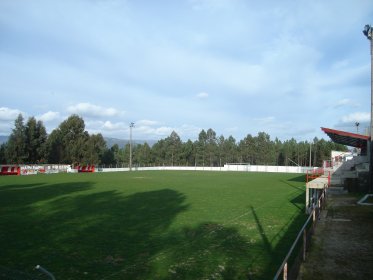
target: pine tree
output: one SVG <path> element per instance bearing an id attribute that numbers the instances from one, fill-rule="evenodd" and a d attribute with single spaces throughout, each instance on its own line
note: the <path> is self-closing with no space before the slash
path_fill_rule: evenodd
<path id="1" fill-rule="evenodd" d="M 27 158 L 26 143 L 26 134 L 24 122 L 24 118 L 23 117 L 20 113 L 15 121 L 15 126 L 9 138 L 8 142 L 6 146 L 6 150 L 5 155 L 6 153 L 7 162 L 13 164 L 19 164 L 24 163 Z"/>

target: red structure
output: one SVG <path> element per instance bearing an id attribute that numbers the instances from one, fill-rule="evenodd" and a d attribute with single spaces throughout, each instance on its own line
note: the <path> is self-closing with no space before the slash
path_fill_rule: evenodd
<path id="1" fill-rule="evenodd" d="M 325 128 L 321 127 L 322 131 L 323 131 L 330 137 L 333 142 L 344 145 L 359 148 L 361 149 L 361 154 L 366 156 L 367 152 L 367 144 L 370 139 L 370 137 L 365 135 L 347 132 L 333 129 Z"/>
<path id="2" fill-rule="evenodd" d="M 311 170 L 307 170 L 306 177 L 306 183 L 307 183 L 321 176 L 326 175 L 328 176 L 328 186 L 330 186 L 331 176 L 329 171 L 324 170 L 324 168 L 316 168 L 318 169 Z"/>
<path id="3" fill-rule="evenodd" d="M 93 165 L 90 165 L 86 166 L 78 166 L 77 169 L 79 173 L 90 173 L 95 172 L 95 166 Z"/>
<path id="4" fill-rule="evenodd" d="M 19 166 L 2 166 L 1 168 L 0 175 L 20 175 L 21 171 Z"/>

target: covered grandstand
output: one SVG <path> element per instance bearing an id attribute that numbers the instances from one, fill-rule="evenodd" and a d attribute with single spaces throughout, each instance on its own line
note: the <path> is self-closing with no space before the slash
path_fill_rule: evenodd
<path id="1" fill-rule="evenodd" d="M 331 183 L 335 185 L 344 186 L 349 191 L 369 192 L 369 155 L 368 143 L 370 140 L 370 136 L 359 134 L 322 127 L 321 129 L 328 135 L 333 142 L 358 149 L 358 153 L 355 154 L 352 159 L 342 162 L 342 164 L 333 167 L 332 178 Z"/>

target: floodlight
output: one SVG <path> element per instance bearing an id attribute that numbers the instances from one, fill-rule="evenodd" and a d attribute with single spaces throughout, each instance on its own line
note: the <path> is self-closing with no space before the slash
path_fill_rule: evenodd
<path id="1" fill-rule="evenodd" d="M 372 40 L 372 28 L 371 26 L 367 24 L 368 25 L 365 25 L 363 32 L 363 33 L 367 38 L 368 40 Z"/>

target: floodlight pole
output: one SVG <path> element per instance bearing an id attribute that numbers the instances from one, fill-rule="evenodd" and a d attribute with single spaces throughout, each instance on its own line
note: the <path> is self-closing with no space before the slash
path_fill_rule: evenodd
<path id="1" fill-rule="evenodd" d="M 132 128 L 134 127 L 134 123 L 132 121 L 130 124 L 130 144 L 129 142 L 130 148 L 129 164 L 129 168 L 131 172 L 132 170 Z"/>
<path id="2" fill-rule="evenodd" d="M 371 109 L 370 130 L 370 137 L 369 146 L 368 146 L 370 162 L 369 167 L 369 192 L 372 192 L 373 188 L 372 189 L 373 181 L 373 41 L 372 43 L 373 30 L 372 26 L 368 25 L 365 25 L 363 32 L 363 33 L 367 38 L 370 42 L 370 46 L 371 66 Z"/>

